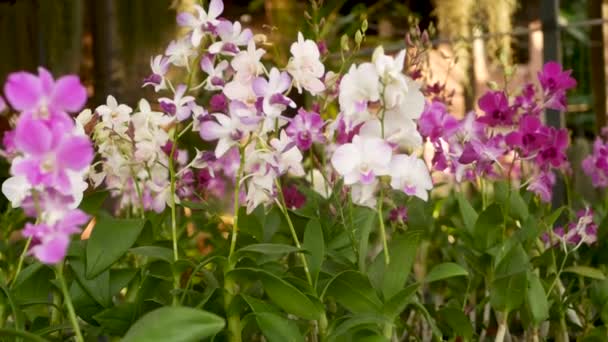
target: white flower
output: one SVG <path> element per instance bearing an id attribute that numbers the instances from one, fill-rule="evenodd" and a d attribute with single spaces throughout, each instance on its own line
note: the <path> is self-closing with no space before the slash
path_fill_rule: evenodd
<path id="1" fill-rule="evenodd" d="M 295 176 L 300 177 L 306 175 L 302 165 L 302 161 L 303 157 L 296 145 L 286 133 L 285 130 L 282 130 L 279 139 L 275 138 L 270 141 L 270 144 L 275 150 L 276 165 L 278 169 L 279 174 L 283 174 L 289 172 Z"/>
<path id="2" fill-rule="evenodd" d="M 283 92 L 287 91 L 291 83 L 291 79 L 286 72 L 279 72 L 277 68 L 272 68 L 270 72 L 267 80 L 262 77 L 257 77 L 253 82 L 252 86 L 255 94 L 259 97 L 263 97 L 262 105 L 262 109 L 265 115 L 264 132 L 274 131 L 276 120 L 279 119 L 282 113 L 287 107 L 295 108 L 296 106 L 295 102 L 283 94 Z M 284 118 L 279 124 L 280 127 L 287 122 Z"/>
<path id="3" fill-rule="evenodd" d="M 130 114 L 132 111 L 131 107 L 124 104 L 118 104 L 117 100 L 110 94 L 107 98 L 106 105 L 102 105 L 96 108 L 96 112 L 100 115 L 102 123 L 101 127 L 113 130 L 115 132 L 120 135 L 124 135 L 128 129 L 128 124 L 130 120 Z"/>
<path id="4" fill-rule="evenodd" d="M 375 208 L 377 201 L 375 194 L 376 188 L 377 190 L 378 181 L 376 178 L 372 183 L 368 184 L 361 184 L 357 183 L 352 185 L 352 200 L 354 204 L 355 204 L 372 208 Z"/>
<path id="5" fill-rule="evenodd" d="M 318 169 L 314 169 L 307 174 L 307 179 L 312 179 L 312 189 L 324 198 L 327 199 L 331 196 L 332 192 L 331 186 L 326 181 L 322 173 Z"/>
<path id="6" fill-rule="evenodd" d="M 341 80 L 339 90 L 339 100 L 340 108 L 343 113 L 345 120 L 352 124 L 360 123 L 369 119 L 372 115 L 368 110 L 368 102 L 376 102 L 380 100 L 380 86 L 377 72 L 375 66 L 370 63 L 364 63 L 358 66 L 353 65 Z"/>
<path id="7" fill-rule="evenodd" d="M 331 158 L 332 165 L 339 174 L 344 177 L 344 185 L 351 185 L 356 183 L 369 184 L 373 183 L 377 176 L 387 175 L 389 172 L 389 166 L 392 154 L 392 148 L 381 138 L 355 135 L 352 142 L 338 147 Z"/>
<path id="8" fill-rule="evenodd" d="M 189 40 L 194 47 L 198 47 L 205 32 L 218 25 L 220 21 L 217 19 L 224 10 L 224 5 L 222 0 L 211 0 L 208 11 L 205 11 L 200 5 L 193 5 L 197 13 L 197 16 L 187 12 L 180 13 L 177 18 L 178 24 L 192 29 L 191 36 Z"/>
<path id="9" fill-rule="evenodd" d="M 247 49 L 238 53 L 231 62 L 232 67 L 236 73 L 234 78 L 242 83 L 251 83 L 253 79 L 263 72 L 264 68 L 260 60 L 265 53 L 265 49 L 256 49 L 254 41 L 250 39 Z"/>
<path id="10" fill-rule="evenodd" d="M 173 100 L 165 97 L 157 99 L 163 108 L 164 111 L 171 115 L 174 115 L 177 120 L 181 122 L 185 120 L 190 116 L 191 112 L 189 105 L 189 103 L 194 101 L 194 96 L 184 96 L 187 89 L 186 85 L 180 84 L 176 89 Z"/>
<path id="11" fill-rule="evenodd" d="M 384 124 L 384 139 L 390 143 L 406 149 L 415 149 L 422 146 L 422 138 L 417 129 L 416 123 L 413 120 L 403 116 L 396 112 L 392 111 L 385 113 L 383 118 Z M 360 129 L 359 134 L 363 136 L 369 136 L 382 138 L 382 122 L 379 120 L 371 120 L 364 123 Z"/>
<path id="12" fill-rule="evenodd" d="M 218 140 L 215 151 L 216 158 L 220 157 L 228 151 L 233 146 L 237 145 L 243 135 L 244 131 L 243 126 L 238 117 L 231 117 L 221 113 L 211 114 L 217 121 L 208 120 L 201 124 L 199 133 L 202 139 L 208 141 Z"/>
<path id="13" fill-rule="evenodd" d="M 228 61 L 223 60 L 214 66 L 211 58 L 207 55 L 201 59 L 200 67 L 203 71 L 209 75 L 204 82 L 206 90 L 212 91 L 222 89 L 224 84 L 224 79 L 223 72 L 227 69 L 229 65 Z"/>
<path id="14" fill-rule="evenodd" d="M 209 46 L 208 51 L 213 54 L 220 54 L 232 56 L 239 52 L 239 46 L 247 46 L 253 35 L 250 29 L 242 30 L 241 24 L 237 21 L 233 23 L 226 21 L 221 21 L 218 25 L 216 30 L 221 40 L 214 43 Z"/>
<path id="15" fill-rule="evenodd" d="M 413 155 L 405 155 L 402 154 L 393 156 L 390 164 L 391 186 L 393 189 L 400 190 L 408 195 L 418 197 L 425 201 L 428 199 L 428 191 L 431 190 L 433 186 L 429 171 L 423 160 Z"/>
<path id="16" fill-rule="evenodd" d="M 303 88 L 315 95 L 325 90 L 325 85 L 320 80 L 323 76 L 325 69 L 323 64 L 320 60 L 320 53 L 318 47 L 314 41 L 310 40 L 305 40 L 301 32 L 298 32 L 298 41 L 292 44 L 290 50 L 292 57 L 289 62 L 286 69 L 294 77 L 294 84 L 301 94 Z"/>
<path id="17" fill-rule="evenodd" d="M 169 65 L 169 59 L 162 55 L 158 55 L 151 58 L 150 63 L 150 67 L 153 73 L 145 79 L 143 86 L 153 85 L 156 92 L 162 90 L 167 89 L 165 74 L 167 73 Z"/>
<path id="18" fill-rule="evenodd" d="M 22 175 L 18 175 L 7 178 L 2 184 L 2 192 L 6 198 L 10 201 L 13 208 L 17 208 L 20 207 L 21 203 L 28 195 L 31 189 L 31 185 L 28 181 L 26 177 Z M 16 160 L 20 157 L 18 157 L 14 160 Z"/>
<path id="19" fill-rule="evenodd" d="M 171 41 L 167 47 L 165 53 L 168 59 L 168 62 L 178 67 L 189 67 L 189 58 L 198 54 L 188 39 L 183 38 L 183 39 Z"/>

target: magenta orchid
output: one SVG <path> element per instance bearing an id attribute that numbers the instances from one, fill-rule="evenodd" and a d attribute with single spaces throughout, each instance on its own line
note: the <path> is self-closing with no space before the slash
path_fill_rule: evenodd
<path id="1" fill-rule="evenodd" d="M 322 143 L 326 141 L 325 137 L 322 130 L 324 126 L 324 122 L 319 114 L 315 112 L 307 111 L 301 108 L 296 116 L 291 120 L 289 125 L 285 130 L 287 134 L 294 139 L 298 148 L 304 151 L 310 149 L 313 143 Z"/>

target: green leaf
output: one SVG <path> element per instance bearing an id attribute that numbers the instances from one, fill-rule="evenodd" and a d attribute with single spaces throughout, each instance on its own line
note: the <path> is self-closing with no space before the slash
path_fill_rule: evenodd
<path id="1" fill-rule="evenodd" d="M 425 282 L 430 283 L 436 281 L 459 276 L 468 276 L 468 271 L 458 264 L 449 262 L 448 262 L 437 265 L 433 268 L 428 274 L 425 279 Z"/>
<path id="2" fill-rule="evenodd" d="M 358 261 L 359 271 L 365 274 L 366 266 L 366 259 L 368 254 L 369 236 L 376 225 L 377 221 L 377 214 L 375 211 L 365 207 L 360 207 L 358 206 L 353 208 L 353 218 L 352 225 L 354 226 L 349 228 L 356 230 L 359 241 Z"/>
<path id="3" fill-rule="evenodd" d="M 14 338 L 10 341 L 19 341 L 23 337 L 26 341 L 35 342 L 48 342 L 48 340 L 26 331 L 21 330 L 17 330 L 9 328 L 0 328 L 0 337 L 4 337 L 9 336 Z"/>
<path id="4" fill-rule="evenodd" d="M 407 287 L 400 291 L 387 301 L 384 305 L 383 311 L 385 316 L 393 320 L 402 312 L 411 301 L 411 297 L 415 294 L 420 285 L 421 284 L 415 283 Z"/>
<path id="5" fill-rule="evenodd" d="M 377 295 L 368 278 L 360 272 L 348 270 L 341 273 L 331 280 L 327 288 L 327 294 L 335 298 L 337 302 L 353 313 L 362 313 L 379 312 L 381 307 L 381 302 Z"/>
<path id="6" fill-rule="evenodd" d="M 147 257 L 151 259 L 156 259 L 165 261 L 169 263 L 173 263 L 174 261 L 173 254 L 173 250 L 169 248 L 165 247 L 157 246 L 140 246 L 142 247 L 137 247 L 129 249 L 130 252 L 134 254 Z"/>
<path id="7" fill-rule="evenodd" d="M 117 219 L 106 216 L 99 217 L 86 246 L 86 278 L 93 278 L 103 272 L 119 259 L 134 244 L 144 225 L 144 221 L 139 219 Z"/>
<path id="8" fill-rule="evenodd" d="M 438 312 L 439 317 L 448 325 L 453 332 L 453 336 L 457 337 L 456 336 L 464 338 L 464 340 L 471 340 L 473 335 L 473 329 L 470 321 L 468 316 L 461 310 L 451 307 L 445 307 Z"/>
<path id="9" fill-rule="evenodd" d="M 573 273 L 586 277 L 594 279 L 602 280 L 606 279 L 606 278 L 603 272 L 599 269 L 587 266 L 571 266 L 564 269 L 563 272 L 568 273 Z"/>
<path id="10" fill-rule="evenodd" d="M 384 299 L 390 298 L 404 288 L 406 281 L 409 276 L 415 258 L 419 240 L 419 232 L 414 231 L 401 235 L 395 235 L 389 244 L 390 262 L 388 265 L 385 264 L 383 252 L 380 252 L 376 257 L 369 271 L 370 277 L 375 288 L 381 291 Z"/>
<path id="11" fill-rule="evenodd" d="M 471 205 L 469 201 L 465 198 L 463 192 L 457 192 L 456 197 L 457 197 L 459 209 L 466 229 L 471 233 L 474 229 L 475 223 L 478 218 L 478 214 Z"/>
<path id="12" fill-rule="evenodd" d="M 485 251 L 497 244 L 500 240 L 502 236 L 503 216 L 500 206 L 496 204 L 492 204 L 483 211 L 479 216 L 475 224 L 473 233 L 475 245 L 476 248 L 481 251 Z"/>
<path id="13" fill-rule="evenodd" d="M 528 277 L 528 288 L 526 296 L 526 301 L 527 307 L 533 322 L 536 327 L 539 324 L 549 318 L 549 306 L 548 302 L 546 298 L 546 293 L 541 282 L 539 278 L 535 273 L 529 272 Z"/>
<path id="14" fill-rule="evenodd" d="M 18 276 L 11 285 L 11 288 L 17 288 L 19 287 L 26 281 L 35 274 L 43 267 L 46 265 L 36 261 L 26 267 L 20 272 Z"/>
<path id="15" fill-rule="evenodd" d="M 305 340 L 298 328 L 297 324 L 293 321 L 271 312 L 263 312 L 255 314 L 256 321 L 262 332 L 269 342 L 304 342 Z"/>
<path id="16" fill-rule="evenodd" d="M 310 254 L 306 255 L 311 276 L 315 282 L 321 269 L 325 254 L 325 247 L 323 231 L 320 223 L 317 219 L 311 219 L 308 223 L 305 230 L 303 243 L 302 247 L 306 250 L 310 252 Z"/>
<path id="17" fill-rule="evenodd" d="M 493 308 L 497 310 L 510 312 L 520 307 L 525 298 L 528 286 L 527 277 L 527 272 L 522 272 L 495 280 L 492 284 L 492 288 L 490 290 L 490 302 Z"/>
<path id="18" fill-rule="evenodd" d="M 131 327 L 122 340 L 122 342 L 162 342 L 166 341 L 179 342 L 195 342 L 212 336 L 216 334 L 224 328 L 225 322 L 223 318 L 202 310 L 184 307 L 162 307 L 146 314 L 142 317 Z"/>
<path id="19" fill-rule="evenodd" d="M 117 306 L 109 308 L 93 316 L 94 318 L 102 327 L 106 331 L 113 335 L 121 336 L 125 334 L 133 323 L 136 317 L 137 307 L 136 303 L 124 303 Z"/>
<path id="20" fill-rule="evenodd" d="M 355 332 L 358 328 L 371 325 L 377 327 L 391 322 L 385 318 L 379 315 L 369 314 L 358 314 L 346 319 L 334 328 L 330 333 L 328 340 L 333 341 L 340 340 L 339 338 L 349 333 Z"/>
<path id="21" fill-rule="evenodd" d="M 239 249 L 238 252 L 242 254 L 247 253 L 257 253 L 267 255 L 277 255 L 293 253 L 299 251 L 299 249 L 293 246 L 285 244 L 262 243 L 258 244 L 252 244 Z"/>
<path id="22" fill-rule="evenodd" d="M 495 271 L 495 279 L 505 278 L 518 273 L 526 272 L 529 267 L 529 261 L 528 256 L 520 242 L 512 243 L 513 240 L 509 240 L 500 247 L 504 248 L 506 252 L 503 257 L 501 252 L 496 258 L 498 264 Z M 510 247 L 510 249 L 506 249 Z"/>
<path id="23" fill-rule="evenodd" d="M 105 201 L 110 192 L 107 191 L 98 191 L 85 195 L 79 207 L 79 208 L 88 214 L 94 216 L 99 212 L 99 210 Z"/>
<path id="24" fill-rule="evenodd" d="M 496 201 L 504 207 L 502 208 L 508 208 L 509 212 L 508 214 L 514 218 L 521 220 L 525 220 L 529 215 L 528 207 L 526 203 L 521 196 L 518 190 L 513 188 L 509 189 L 509 185 L 506 181 L 503 181 L 495 183 L 495 187 Z"/>
<path id="25" fill-rule="evenodd" d="M 284 280 L 268 272 L 259 270 L 258 272 L 266 293 L 274 303 L 287 312 L 306 319 L 315 320 L 319 318 L 322 312 L 321 308 L 311 301 L 308 297 L 295 287 Z"/>
<path id="26" fill-rule="evenodd" d="M 82 287 L 94 300 L 104 307 L 109 307 L 112 303 L 112 299 L 110 291 L 110 274 L 109 270 L 104 271 L 93 278 L 87 278 L 85 275 L 85 266 L 83 261 L 79 259 L 70 259 L 70 266 L 74 272 L 77 280 Z"/>
<path id="27" fill-rule="evenodd" d="M 244 294 L 240 294 L 240 295 L 250 307 L 253 312 L 256 313 L 270 312 L 273 313 L 280 313 L 281 311 L 276 307 L 270 303 L 266 301 Z"/>

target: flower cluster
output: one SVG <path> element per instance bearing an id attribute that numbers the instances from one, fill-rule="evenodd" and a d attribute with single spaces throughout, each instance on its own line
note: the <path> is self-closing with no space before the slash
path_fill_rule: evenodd
<path id="1" fill-rule="evenodd" d="M 586 157 L 582 162 L 582 168 L 584 172 L 591 180 L 594 187 L 604 188 L 608 187 L 608 144 L 598 137 L 594 142 L 592 154 Z"/>
<path id="2" fill-rule="evenodd" d="M 594 214 L 590 207 L 577 212 L 576 221 L 569 223 L 565 228 L 560 226 L 555 228 L 552 232 L 544 234 L 542 238 L 546 245 L 549 246 L 560 244 L 566 251 L 567 246 L 573 246 L 573 249 L 578 249 L 582 244 L 593 245 L 597 240 L 598 227 L 594 220 Z"/>
<path id="3" fill-rule="evenodd" d="M 555 180 L 553 170 L 568 168 L 566 152 L 569 142 L 567 129 L 558 129 L 544 125 L 539 116 L 543 109 L 565 109 L 565 92 L 577 83 L 569 76 L 571 71 L 562 71 L 558 63 L 549 62 L 538 76 L 543 92 L 542 98 L 536 98 L 536 91 L 533 85 L 527 85 L 522 93 L 511 100 L 504 91 L 489 91 L 480 98 L 478 104 L 483 114 L 471 112 L 461 120 L 457 120 L 449 114 L 445 105 L 436 101 L 427 104 L 419 122 L 419 128 L 422 135 L 432 143 L 435 151 L 433 163 L 435 169 L 449 171 L 454 174 L 457 181 L 465 179 L 473 180 L 477 177 L 495 177 L 499 175 L 498 166 L 508 178 L 513 167 L 502 167 L 501 160 L 509 157 L 513 163 L 526 161 L 531 164 L 533 172 L 530 176 L 528 190 L 535 192 L 545 202 L 550 201 Z"/>
<path id="4" fill-rule="evenodd" d="M 2 185 L 2 192 L 10 200 L 13 207 L 22 207 L 28 217 L 36 218 L 36 223 L 27 223 L 22 232 L 23 236 L 31 238 L 31 248 L 29 252 L 43 263 L 52 264 L 60 262 L 64 258 L 72 234 L 80 232 L 80 226 L 88 221 L 88 216 L 77 208 L 81 201 L 87 185 L 84 180 L 93 157 L 93 149 L 91 143 L 82 126 L 68 115 L 79 110 L 84 106 L 87 98 L 86 91 L 76 76 L 65 76 L 55 80 L 47 69 L 40 67 L 37 75 L 26 72 L 19 72 L 10 74 L 4 87 L 4 93 L 12 108 L 20 112 L 14 129 L 6 133 L 3 141 L 5 152 L 11 161 L 10 177 Z"/>

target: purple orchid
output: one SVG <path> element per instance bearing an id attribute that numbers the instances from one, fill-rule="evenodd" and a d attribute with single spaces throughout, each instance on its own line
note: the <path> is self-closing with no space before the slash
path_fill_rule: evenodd
<path id="1" fill-rule="evenodd" d="M 479 99 L 478 104 L 481 110 L 485 112 L 484 116 L 478 118 L 479 121 L 493 127 L 501 125 L 509 125 L 513 123 L 514 110 L 509 106 L 508 99 L 505 93 L 501 91 L 489 91 Z"/>
<path id="2" fill-rule="evenodd" d="M 608 144 L 605 144 L 599 137 L 595 142 L 593 148 L 593 153 L 585 158 L 582 162 L 582 167 L 585 174 L 591 178 L 593 186 L 603 188 L 608 187 Z"/>
<path id="3" fill-rule="evenodd" d="M 286 130 L 287 135 L 294 139 L 298 148 L 304 151 L 309 149 L 314 142 L 321 143 L 326 141 L 323 131 L 324 122 L 319 114 L 315 112 L 310 112 L 301 108 L 296 116 L 291 121 Z"/>
<path id="4" fill-rule="evenodd" d="M 570 76 L 572 71 L 568 70 L 564 71 L 559 63 L 551 61 L 545 64 L 542 71 L 538 73 L 538 79 L 544 92 L 545 100 L 545 104 L 547 108 L 558 110 L 562 110 L 566 109 L 566 99 L 565 94 L 567 90 L 575 87 L 577 83 L 575 79 Z"/>
<path id="5" fill-rule="evenodd" d="M 70 183 L 68 171 L 79 171 L 88 167 L 93 158 L 93 151 L 89 137 L 66 134 L 71 129 L 58 122 L 50 127 L 41 121 L 26 117 L 21 117 L 15 130 L 14 142 L 17 149 L 23 152 L 23 156 L 16 158 L 13 162 L 11 169 L 12 175 L 25 175 L 32 185 L 43 185 L 69 193 Z"/>
<path id="6" fill-rule="evenodd" d="M 520 120 L 518 130 L 511 132 L 506 136 L 506 143 L 512 148 L 517 149 L 522 157 L 529 157 L 535 155 L 547 142 L 548 136 L 541 132 L 542 123 L 538 117 L 531 115 L 524 115 Z"/>
<path id="7" fill-rule="evenodd" d="M 418 121 L 419 130 L 422 136 L 429 138 L 431 141 L 435 141 L 443 137 L 452 135 L 457 130 L 459 125 L 458 120 L 449 114 L 444 103 L 437 101 L 426 103 L 425 107 Z"/>
<path id="8" fill-rule="evenodd" d="M 38 67 L 38 76 L 27 72 L 18 72 L 10 74 L 7 79 L 4 89 L 5 96 L 13 109 L 23 112 L 21 117 L 32 117 L 48 121 L 60 120 L 66 124 L 73 123 L 67 114 L 79 111 L 86 104 L 87 94 L 85 87 L 81 84 L 79 78 L 74 75 L 63 76 L 56 80 L 52 76 L 49 71 L 42 67 Z"/>
<path id="9" fill-rule="evenodd" d="M 89 218 L 85 213 L 75 208 L 56 222 L 35 224 L 27 223 L 22 231 L 23 237 L 32 237 L 32 245 L 29 252 L 41 262 L 47 264 L 55 264 L 61 262 L 65 256 L 70 242 L 70 236 L 80 232 L 80 226 L 86 223 Z"/>

